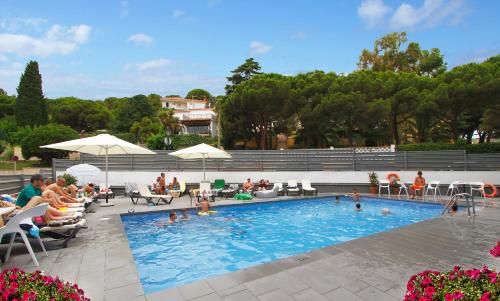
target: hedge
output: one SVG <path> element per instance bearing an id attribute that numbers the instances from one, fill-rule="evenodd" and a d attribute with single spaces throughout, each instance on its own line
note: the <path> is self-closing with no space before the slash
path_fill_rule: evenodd
<path id="1" fill-rule="evenodd" d="M 491 143 L 471 144 L 467 144 L 459 143 L 455 144 L 441 143 L 422 143 L 418 144 L 411 144 L 397 145 L 396 148 L 397 151 L 427 151 L 450 150 L 465 150 L 470 153 L 493 153 L 500 152 L 500 143 Z"/>

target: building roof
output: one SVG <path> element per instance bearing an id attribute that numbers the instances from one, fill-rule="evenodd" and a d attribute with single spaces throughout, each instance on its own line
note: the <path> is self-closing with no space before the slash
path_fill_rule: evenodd
<path id="1" fill-rule="evenodd" d="M 190 99 L 186 99 L 181 97 L 162 97 L 161 100 L 163 102 L 173 102 L 186 103 L 190 102 L 201 103 L 207 103 L 207 100 Z"/>

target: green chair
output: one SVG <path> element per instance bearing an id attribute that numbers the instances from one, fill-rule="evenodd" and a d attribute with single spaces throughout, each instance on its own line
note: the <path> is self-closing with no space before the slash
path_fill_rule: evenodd
<path id="1" fill-rule="evenodd" d="M 223 179 L 216 179 L 214 182 L 214 186 L 213 190 L 218 197 L 222 191 L 223 190 L 224 190 L 226 185 L 225 184 L 225 180 Z"/>

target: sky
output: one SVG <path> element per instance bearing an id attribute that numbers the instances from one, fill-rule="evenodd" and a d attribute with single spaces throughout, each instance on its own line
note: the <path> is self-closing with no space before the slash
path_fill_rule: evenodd
<path id="1" fill-rule="evenodd" d="M 0 88 L 15 95 L 20 76 L 29 60 L 39 61 L 45 95 L 50 98 L 73 96 L 88 99 L 101 99 L 112 96 L 120 97 L 154 93 L 162 95 L 178 94 L 184 96 L 190 89 L 203 88 L 215 95 L 223 94 L 227 75 L 248 57 L 253 57 L 261 64 L 263 72 L 275 72 L 289 75 L 316 70 L 346 73 L 356 70 L 359 55 L 363 48 L 372 49 L 375 39 L 394 31 L 407 31 L 409 41 L 419 42 L 424 49 L 437 47 L 441 50 L 449 67 L 471 62 L 479 62 L 493 55 L 500 54 L 500 1 L 492 0 L 248 0 L 166 0 L 162 1 L 118 0 L 76 0 L 70 1 L 48 0 L 0 0 Z"/>

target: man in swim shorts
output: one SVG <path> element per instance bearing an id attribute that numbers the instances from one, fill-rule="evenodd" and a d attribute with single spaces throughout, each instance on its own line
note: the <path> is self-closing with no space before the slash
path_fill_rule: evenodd
<path id="1" fill-rule="evenodd" d="M 411 185 L 410 190 L 411 198 L 414 199 L 416 195 L 416 191 L 419 190 L 423 193 L 423 188 L 424 188 L 426 183 L 425 179 L 422 175 L 422 171 L 418 171 L 417 176 L 414 181 L 413 185 Z"/>

